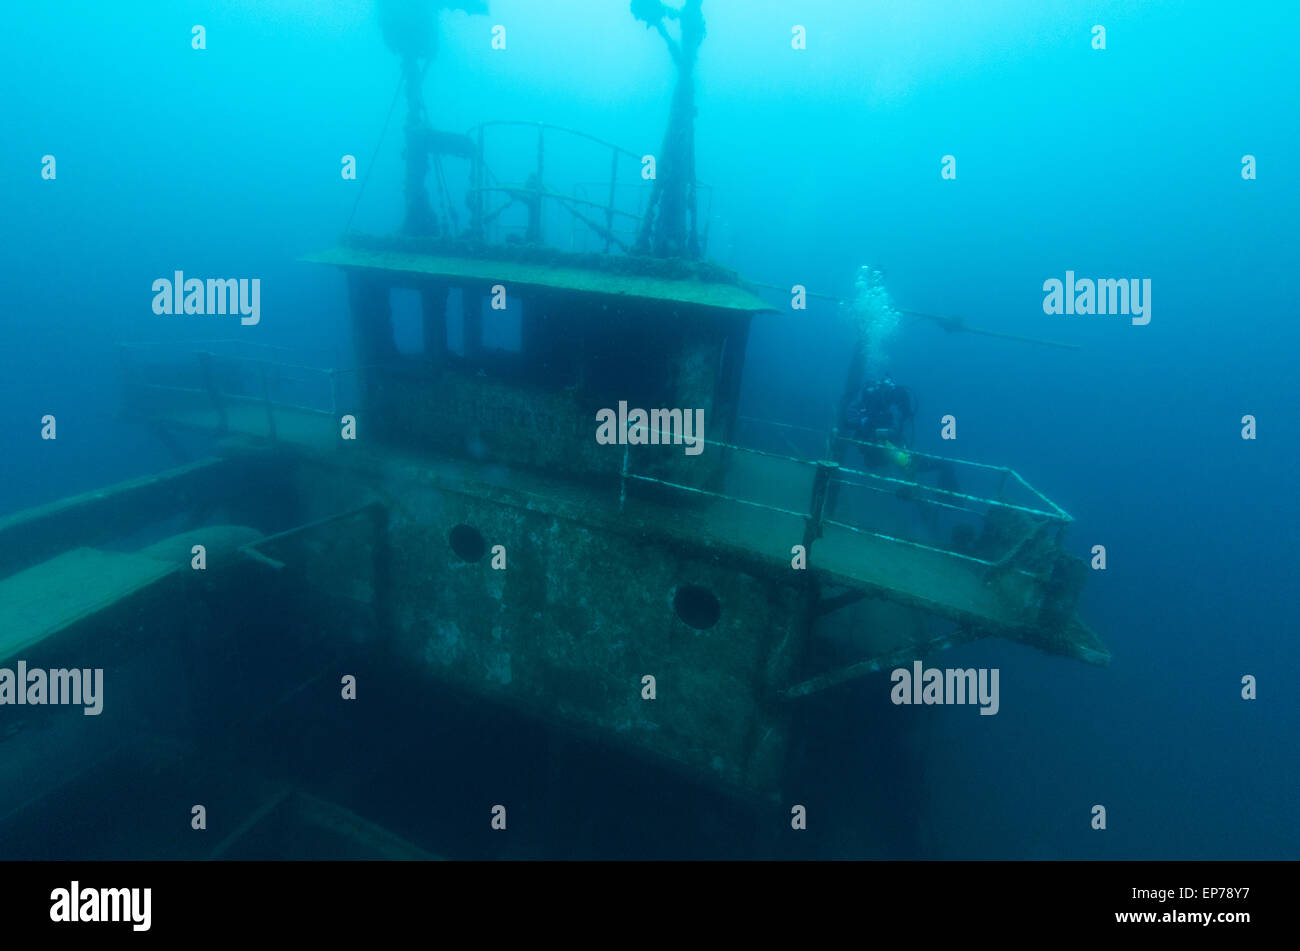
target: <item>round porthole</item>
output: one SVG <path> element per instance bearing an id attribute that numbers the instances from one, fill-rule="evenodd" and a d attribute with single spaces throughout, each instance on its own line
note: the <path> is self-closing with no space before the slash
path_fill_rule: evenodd
<path id="1" fill-rule="evenodd" d="M 452 528 L 449 537 L 450 544 L 457 557 L 466 562 L 478 562 L 486 552 L 486 543 L 482 534 L 470 525 L 458 524 Z"/>
<path id="2" fill-rule="evenodd" d="M 699 586 L 689 585 L 678 588 L 673 599 L 673 606 L 676 614 L 684 623 L 698 630 L 705 630 L 714 626 L 720 618 L 720 603 L 715 595 L 709 590 Z"/>

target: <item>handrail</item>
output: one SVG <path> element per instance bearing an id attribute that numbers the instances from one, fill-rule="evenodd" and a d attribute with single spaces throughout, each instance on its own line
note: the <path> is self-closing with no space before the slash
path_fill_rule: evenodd
<path id="1" fill-rule="evenodd" d="M 1012 469 L 908 450 L 908 454 L 940 461 L 972 466 L 1007 473 L 1013 476 L 1038 498 L 1052 507 L 1053 511 L 1046 511 L 999 500 L 939 488 L 921 483 L 841 466 L 836 469 L 838 474 L 848 474 L 899 486 L 913 488 L 996 507 L 1014 510 L 1066 523 L 1074 521 L 1071 516 L 1027 482 Z M 818 465 L 818 461 L 708 439 L 704 437 L 694 437 L 699 443 L 813 467 Z M 652 433 L 671 438 L 674 433 L 651 429 L 644 423 L 632 428 L 639 432 Z M 894 448 L 887 444 L 848 440 L 856 444 L 886 449 Z M 925 499 L 928 504 L 941 504 L 935 500 Z"/>
<path id="2" fill-rule="evenodd" d="M 635 153 L 585 132 L 544 122 L 521 120 L 489 120 L 470 127 L 466 134 L 470 135 L 487 127 L 502 126 L 521 127 L 556 131 L 587 139 L 605 147 L 610 148 L 639 162 L 642 158 Z"/>
<path id="3" fill-rule="evenodd" d="M 1051 513 L 999 501 L 972 497 L 976 500 L 1046 516 L 1067 523 L 1074 522 L 1073 517 L 1060 506 L 1029 483 L 1015 470 L 1008 467 L 943 456 L 907 449 L 907 455 L 943 462 L 947 462 L 1011 476 L 1027 491 L 1051 508 Z M 741 415 L 739 420 L 806 432 L 822 439 L 827 438 L 827 432 L 808 427 Z M 892 444 L 859 440 L 832 430 L 830 438 L 855 445 L 888 450 L 897 450 Z M 959 493 L 877 475 L 873 473 L 857 473 L 872 478 L 883 479 L 905 485 L 917 485 L 924 489 L 964 497 Z M 847 468 L 841 468 L 845 472 L 856 472 Z"/>
<path id="4" fill-rule="evenodd" d="M 240 346 L 289 352 L 294 352 L 292 348 L 236 338 L 219 338 L 215 339 L 200 339 L 196 340 L 186 339 L 182 341 L 133 341 L 116 344 L 121 350 L 140 349 L 151 347 L 168 347 L 175 348 L 178 342 L 190 346 L 207 346 L 217 344 L 236 344 Z"/>
<path id="5" fill-rule="evenodd" d="M 535 196 L 560 201 L 565 201 L 584 205 L 640 221 L 643 216 L 635 213 L 625 211 L 597 202 L 572 197 L 559 192 L 555 192 L 544 189 L 530 189 L 523 185 L 501 185 L 467 189 L 467 193 L 472 194 L 496 192 L 508 194 L 512 196 L 521 195 Z"/>
<path id="6" fill-rule="evenodd" d="M 556 201 L 574 219 L 589 228 L 603 241 L 606 254 L 616 247 L 624 253 L 630 253 L 632 245 L 617 236 L 613 221 L 617 215 L 635 222 L 634 233 L 639 233 L 645 219 L 645 211 L 629 212 L 615 206 L 621 156 L 640 164 L 644 156 L 580 130 L 544 122 L 520 120 L 487 120 L 467 129 L 466 136 L 473 144 L 470 181 L 465 197 L 471 209 L 471 233 L 482 239 L 486 236 L 487 226 L 516 201 L 522 201 L 528 209 L 528 232 L 543 241 L 543 200 Z M 572 136 L 611 150 L 608 202 L 602 203 L 575 196 L 547 190 L 543 184 L 545 141 L 548 132 Z M 514 128 L 537 131 L 536 164 L 529 183 L 513 186 L 504 185 L 488 165 L 486 157 L 485 133 L 488 128 Z M 485 195 L 492 191 L 510 196 L 510 202 L 490 211 L 485 206 Z M 604 212 L 604 226 L 582 214 L 575 206 L 584 206 Z M 702 190 L 711 195 L 711 186 L 697 180 L 692 184 L 697 192 Z"/>
<path id="7" fill-rule="evenodd" d="M 923 453 L 915 455 L 948 463 L 960 463 L 1013 476 L 1054 511 L 1048 511 L 830 463 L 696 436 L 697 443 L 815 469 L 813 512 L 801 512 L 768 503 L 711 491 L 630 471 L 631 441 L 626 448 L 620 478 L 620 509 L 625 502 L 628 480 L 661 484 L 667 487 L 806 520 L 806 545 L 822 535 L 821 526 L 834 526 L 970 561 L 989 567 L 1000 563 L 884 534 L 837 520 L 822 511 L 817 499 L 831 483 L 882 492 L 898 486 L 921 492 L 913 498 L 917 503 L 977 515 L 987 515 L 965 503 L 1017 512 L 1043 521 L 1039 527 L 1055 522 L 1063 526 L 1071 521 L 1070 516 L 1011 469 Z M 276 407 L 324 415 L 337 413 L 337 379 L 360 368 L 338 369 L 300 365 L 257 357 L 215 354 L 205 350 L 196 350 L 202 386 L 191 388 L 138 380 L 132 385 L 146 389 L 170 392 L 208 393 L 225 429 L 227 401 L 261 402 L 266 408 L 268 430 L 273 441 L 276 437 Z M 320 373 L 331 381 L 330 411 L 271 399 L 268 367 Z M 226 392 L 213 373 L 213 359 L 256 371 L 256 382 L 260 382 L 261 398 L 249 392 Z M 633 427 L 633 431 L 646 437 L 657 436 L 660 443 L 680 441 L 681 434 L 642 424 Z M 780 428 L 807 429 L 799 426 L 745 417 L 753 422 L 768 422 Z M 884 448 L 885 444 L 847 440 L 860 445 Z"/>
<path id="8" fill-rule="evenodd" d="M 620 476 L 620 511 L 625 505 L 628 479 L 652 483 L 679 490 L 803 519 L 805 523 L 804 545 L 809 551 L 815 540 L 823 536 L 823 526 L 830 526 L 977 564 L 991 571 L 1010 571 L 1038 582 L 1045 580 L 1034 573 L 1013 566 L 1011 562 L 1028 540 L 1028 535 L 998 562 L 849 524 L 830 517 L 822 509 L 827 484 L 832 477 L 847 485 L 858 485 L 875 490 L 874 486 L 842 481 L 843 473 L 893 485 L 903 486 L 996 508 L 1019 512 L 1043 520 L 1031 531 L 1035 534 L 1051 522 L 1057 522 L 1062 528 L 1072 520 L 1060 507 L 1037 491 L 1029 488 L 1056 511 L 1049 512 L 999 500 L 990 499 L 848 468 L 824 461 L 806 460 L 771 452 L 696 437 L 700 443 L 816 468 L 811 511 L 800 513 L 774 505 L 630 472 L 630 441 L 625 451 Z M 922 497 L 915 500 L 923 504 L 951 509 L 974 515 L 982 513 L 937 499 Z M 672 438 L 673 433 L 638 423 L 632 431 Z M 961 461 L 931 455 L 930 458 L 953 462 Z"/>

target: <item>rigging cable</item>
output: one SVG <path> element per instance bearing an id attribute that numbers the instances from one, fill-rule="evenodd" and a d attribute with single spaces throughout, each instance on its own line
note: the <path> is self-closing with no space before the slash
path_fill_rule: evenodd
<path id="1" fill-rule="evenodd" d="M 403 76 L 399 70 L 398 82 L 377 144 L 363 178 L 357 198 L 344 228 L 345 233 L 349 230 L 369 181 L 390 124 L 392 115 L 401 92 L 403 81 Z M 420 75 L 421 88 L 431 60 L 426 59 Z"/>

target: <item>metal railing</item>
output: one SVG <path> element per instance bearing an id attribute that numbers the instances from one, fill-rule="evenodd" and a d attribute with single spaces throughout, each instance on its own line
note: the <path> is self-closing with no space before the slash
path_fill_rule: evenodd
<path id="1" fill-rule="evenodd" d="M 949 557 L 991 572 L 1014 571 L 1038 579 L 1038 570 L 1020 564 L 1021 556 L 1053 530 L 1059 534 L 1072 520 L 1070 515 L 1011 468 L 907 450 L 908 455 L 952 467 L 956 473 L 980 473 L 996 480 L 995 492 L 940 487 L 917 479 L 833 463 L 822 452 L 802 450 L 789 442 L 783 451 L 695 437 L 704 452 L 727 454 L 719 471 L 731 490 L 686 484 L 674 476 L 652 475 L 640 470 L 640 444 L 625 445 L 619 476 L 619 510 L 627 507 L 630 486 L 653 485 L 682 495 L 799 521 L 808 552 L 830 528 Z M 279 438 L 284 413 L 336 419 L 350 396 L 341 394 L 341 384 L 360 369 L 389 370 L 385 367 L 320 368 L 278 358 L 286 349 L 234 341 L 205 341 L 206 348 L 179 355 L 160 344 L 133 344 L 120 346 L 128 405 L 142 416 L 198 414 L 196 425 L 221 431 L 231 430 L 230 416 L 235 407 L 258 407 L 265 416 L 265 432 L 273 442 Z M 1011 528 L 997 539 L 997 551 L 962 551 L 940 539 L 886 525 L 908 525 L 907 512 L 919 512 L 933 527 L 941 516 L 987 520 L 999 513 Z M 853 439 L 796 425 L 746 417 L 744 421 L 796 434 L 808 445 L 845 443 L 867 449 L 894 450 L 892 446 Z M 662 444 L 681 440 L 679 435 L 642 424 L 631 429 Z M 857 493 L 861 504 L 845 506 L 845 493 Z M 1007 497 L 1011 488 L 1027 498 L 1016 502 Z M 252 422 L 246 411 L 244 433 Z"/>
<path id="2" fill-rule="evenodd" d="M 787 493 L 797 484 L 812 500 L 804 507 L 754 499 L 755 488 L 747 489 L 751 496 L 708 489 L 634 471 L 632 444 L 625 447 L 621 471 L 620 507 L 627 506 L 629 484 L 652 484 L 687 495 L 803 520 L 803 542 L 809 554 L 828 526 L 980 566 L 988 572 L 1012 571 L 1043 581 L 1039 571 L 1018 564 L 1018 559 L 1036 542 L 1054 529 L 1056 542 L 1073 517 L 1010 468 L 907 450 L 908 455 L 952 466 L 957 472 L 976 471 L 991 474 L 999 479 L 996 496 L 941 487 L 908 478 L 840 465 L 833 462 L 698 437 L 706 451 L 731 453 L 727 470 L 733 474 L 744 467 L 743 458 L 773 461 L 805 474 L 803 479 L 791 478 L 785 482 Z M 883 530 L 866 515 L 837 516 L 833 502 L 827 503 L 833 489 L 859 489 L 879 496 L 896 509 L 956 513 L 986 521 L 993 512 L 1017 519 L 1018 531 L 995 553 L 975 554 L 938 543 Z M 895 450 L 891 445 L 862 441 L 784 423 L 748 418 L 750 422 L 812 434 L 829 445 L 836 441 L 879 450 Z M 649 439 L 657 433 L 660 446 L 672 440 L 675 434 L 643 425 L 630 427 Z M 1007 488 L 1018 487 L 1039 504 L 1021 504 L 1004 498 Z"/>
<path id="3" fill-rule="evenodd" d="M 1041 517 L 1064 525 L 1074 520 L 1065 510 L 1031 484 L 1012 468 L 923 452 L 909 448 L 904 450 L 906 456 L 953 466 L 957 472 L 988 474 L 997 478 L 996 498 L 975 495 L 873 472 L 857 473 L 869 479 L 868 483 L 853 483 L 846 479 L 840 478 L 841 485 L 853 485 L 875 491 L 890 492 L 902 487 L 914 488 L 934 497 L 928 500 L 933 504 L 970 512 L 970 509 L 958 503 L 965 501 L 1018 511 L 1030 516 Z M 843 435 L 835 430 L 829 431 L 742 415 L 740 421 L 798 434 L 804 440 L 803 445 L 817 447 L 803 451 L 829 458 L 837 456 L 836 447 L 849 446 L 895 452 L 900 448 L 891 444 L 866 441 Z M 1006 499 L 1008 491 L 1020 491 L 1042 507 L 1031 504 L 1017 504 Z M 854 473 L 853 468 L 841 467 L 841 473 Z M 801 452 L 788 440 L 785 444 L 796 452 Z"/>
<path id="4" fill-rule="evenodd" d="M 518 120 L 495 120 L 476 124 L 465 135 L 470 144 L 470 180 L 466 196 L 471 212 L 470 233 L 477 240 L 487 241 L 491 227 L 501 227 L 502 216 L 511 208 L 522 207 L 527 215 L 526 224 L 513 226 L 538 243 L 544 243 L 547 206 L 557 206 L 566 212 L 576 228 L 570 244 L 576 245 L 578 226 L 596 235 L 605 254 L 615 250 L 625 253 L 631 251 L 645 215 L 650 193 L 649 183 L 641 178 L 642 156 L 596 136 L 577 130 L 547 123 Z M 608 152 L 608 180 L 585 180 L 573 186 L 573 195 L 547 188 L 547 143 L 558 136 L 586 141 Z M 535 160 L 523 181 L 506 181 L 497 176 L 487 162 L 487 132 L 493 129 L 533 130 L 536 134 Z M 697 181 L 695 188 L 711 198 L 711 187 Z M 619 201 L 621 195 L 632 195 L 632 201 Z M 625 168 L 630 162 L 635 169 Z"/>
<path id="5" fill-rule="evenodd" d="M 203 349 L 177 352 L 174 343 L 143 342 L 118 345 L 125 409 L 146 416 L 151 405 L 173 410 L 182 408 L 211 412 L 217 431 L 230 430 L 230 415 L 235 407 L 257 405 L 265 414 L 267 433 L 274 442 L 278 437 L 283 412 L 337 418 L 340 402 L 340 381 L 352 371 L 299 364 L 276 357 L 293 352 L 286 348 L 232 339 L 196 341 Z"/>

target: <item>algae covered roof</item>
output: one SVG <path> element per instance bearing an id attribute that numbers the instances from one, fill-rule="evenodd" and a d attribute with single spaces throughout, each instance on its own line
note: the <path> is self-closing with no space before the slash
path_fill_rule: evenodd
<path id="1" fill-rule="evenodd" d="M 345 268 L 463 280 L 559 290 L 607 297 L 666 302 L 750 313 L 772 310 L 759 296 L 735 282 L 705 280 L 698 277 L 635 272 L 631 267 L 585 267 L 591 255 L 557 256 L 547 260 L 510 259 L 442 252 L 344 246 L 302 257 L 303 261 Z"/>

